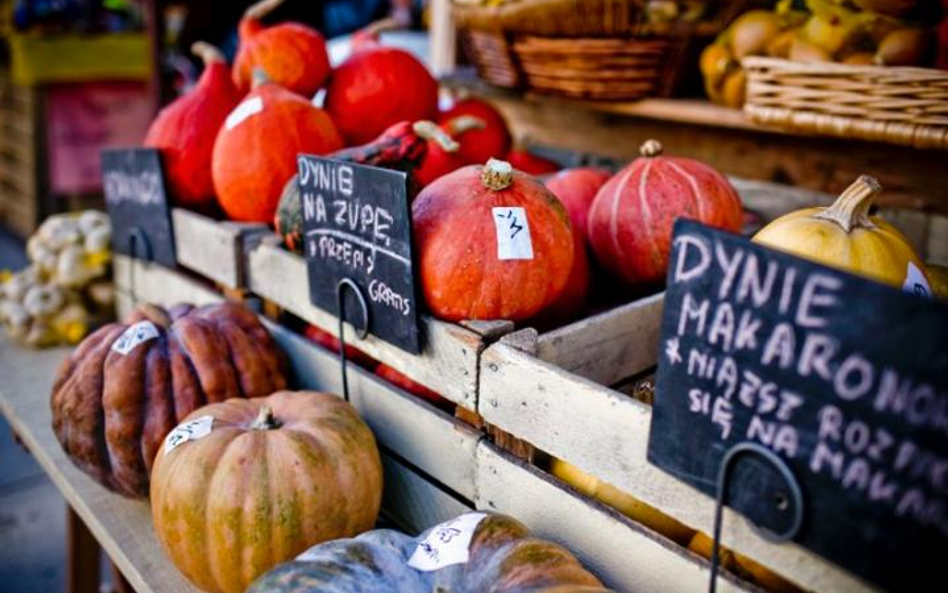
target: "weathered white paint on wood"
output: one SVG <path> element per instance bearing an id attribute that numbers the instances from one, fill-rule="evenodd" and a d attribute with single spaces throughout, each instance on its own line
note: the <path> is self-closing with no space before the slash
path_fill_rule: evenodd
<path id="1" fill-rule="evenodd" d="M 116 253 L 113 258 L 114 281 L 116 288 L 117 307 L 120 318 L 127 314 L 135 303 L 150 303 L 166 307 L 182 303 L 190 303 L 198 306 L 222 301 L 223 297 L 213 289 L 180 273 L 157 264 L 131 258 Z"/>
<path id="2" fill-rule="evenodd" d="M 434 525 L 451 519 L 472 509 L 469 505 L 441 489 L 394 457 L 383 452 L 384 487 L 382 507 L 383 513 L 407 533 L 414 535 Z"/>
<path id="3" fill-rule="evenodd" d="M 245 238 L 254 234 L 267 232 L 267 225 L 217 221 L 197 213 L 176 207 L 172 212 L 172 218 L 176 258 L 179 264 L 230 288 L 239 288 L 243 286 L 244 266 L 243 242 Z"/>
<path id="4" fill-rule="evenodd" d="M 661 327 L 664 293 L 659 293 L 609 310 L 546 333 L 539 335 L 537 342 L 537 355 L 540 359 L 598 383 L 609 385 L 641 372 L 655 364 Z"/>
<path id="5" fill-rule="evenodd" d="M 538 470 L 501 452 L 490 444 L 482 443 L 478 450 L 478 491 L 475 503 L 477 508 L 493 510 L 512 515 L 523 522 L 540 537 L 562 544 L 569 549 L 610 588 L 627 593 L 694 593 L 708 589 L 709 569 L 707 561 L 601 505 L 575 493 Z M 754 591 L 728 575 L 719 579 L 718 590 L 722 592 Z"/>
<path id="6" fill-rule="evenodd" d="M 623 394 L 546 363 L 501 341 L 487 349 L 482 356 L 482 364 L 479 413 L 485 421 L 609 483 L 695 529 L 712 533 L 714 501 L 647 462 L 648 438 L 652 408 Z M 834 565 L 795 545 L 774 545 L 757 536 L 744 519 L 729 511 L 725 515 L 723 544 L 773 569 L 807 589 L 821 593 L 866 592 L 874 590 Z"/>
<path id="7" fill-rule="evenodd" d="M 371 356 L 393 367 L 414 380 L 430 388 L 459 405 L 472 410 L 476 408 L 477 386 L 477 361 L 486 341 L 476 333 L 460 326 L 423 316 L 422 329 L 426 341 L 422 355 L 412 355 L 371 335 L 364 340 L 359 340 L 351 326 L 346 325 L 346 341 Z M 249 251 L 247 286 L 251 292 L 271 301 L 308 322 L 334 335 L 338 335 L 338 320 L 334 315 L 312 305 L 309 299 L 307 268 L 303 258 L 281 249 L 275 237 L 268 237 Z"/>

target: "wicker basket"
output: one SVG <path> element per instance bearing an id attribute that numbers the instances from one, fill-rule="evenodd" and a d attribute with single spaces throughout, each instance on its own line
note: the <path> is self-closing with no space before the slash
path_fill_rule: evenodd
<path id="1" fill-rule="evenodd" d="M 510 0 L 494 5 L 454 0 L 453 14 L 466 53 L 482 78 L 496 85 L 581 98 L 605 100 L 626 100 L 652 96 L 668 96 L 682 81 L 695 79 L 693 70 L 701 47 L 723 28 L 727 21 L 751 0 L 723 0 L 709 3 L 709 12 L 700 23 L 653 24 L 645 22 L 644 0 Z"/>
<path id="2" fill-rule="evenodd" d="M 948 149 L 948 71 L 903 67 L 857 66 L 822 63 L 800 63 L 780 59 L 755 57 L 743 59 L 742 64 L 747 74 L 747 96 L 744 110 L 757 122 L 793 131 L 885 142 L 930 149 Z"/>

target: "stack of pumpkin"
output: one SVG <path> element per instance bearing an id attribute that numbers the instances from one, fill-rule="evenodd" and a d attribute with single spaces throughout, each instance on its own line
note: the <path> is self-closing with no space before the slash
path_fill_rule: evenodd
<path id="1" fill-rule="evenodd" d="M 183 304 L 168 310 L 148 305 L 135 309 L 127 323 L 109 324 L 87 338 L 62 365 L 55 380 L 51 401 L 54 433 L 71 460 L 99 483 L 126 496 L 150 497 L 155 531 L 170 559 L 193 584 L 210 593 L 264 592 L 305 586 L 323 591 L 351 590 L 355 577 L 366 590 L 428 591 L 461 586 L 474 593 L 560 590 L 562 586 L 595 593 L 610 593 L 563 547 L 530 537 L 528 530 L 513 518 L 491 513 L 469 513 L 414 538 L 386 530 L 368 532 L 376 524 L 382 495 L 382 470 L 379 452 L 371 431 L 347 402 L 326 392 L 286 391 L 288 371 L 284 354 L 254 314 L 237 304 L 225 304 L 196 308 Z M 420 563 L 414 557 L 445 529 L 455 530 L 468 539 L 468 559 L 436 565 Z"/>
<path id="2" fill-rule="evenodd" d="M 293 21 L 266 27 L 261 20 L 283 0 L 262 0 L 248 9 L 239 25 L 239 47 L 232 69 L 217 48 L 198 41 L 191 50 L 203 59 L 206 68 L 194 89 L 165 108 L 151 125 L 144 144 L 161 150 L 173 201 L 179 206 L 204 211 L 220 208 L 228 218 L 238 221 L 272 223 L 285 188 L 292 191 L 298 153 L 324 155 L 386 167 L 414 170 L 413 177 L 419 187 L 461 166 L 506 156 L 538 166 L 537 173 L 552 169 L 545 161 L 530 161 L 523 152 L 511 151 L 511 137 L 503 117 L 488 104 L 474 100 L 460 102 L 446 112 L 438 113 L 438 85 L 421 62 L 406 51 L 380 45 L 376 31 L 354 35 L 352 55 L 334 70 L 330 66 L 323 36 L 312 28 Z M 315 106 L 313 96 L 325 89 L 324 108 Z M 411 126 L 425 120 L 437 120 L 437 125 Z M 286 214 L 276 224 L 287 227 Z M 362 147 L 341 152 L 342 147 Z M 293 210 L 289 204 L 280 211 Z"/>

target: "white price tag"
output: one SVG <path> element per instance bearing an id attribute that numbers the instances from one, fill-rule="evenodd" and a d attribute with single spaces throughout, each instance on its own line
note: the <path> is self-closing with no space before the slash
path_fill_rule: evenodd
<path id="1" fill-rule="evenodd" d="M 921 270 L 913 263 L 909 262 L 907 268 L 906 277 L 902 287 L 903 291 L 912 293 L 918 296 L 931 298 L 932 294 L 931 288 Z"/>
<path id="2" fill-rule="evenodd" d="M 166 455 L 174 449 L 185 442 L 199 439 L 208 435 L 212 430 L 214 418 L 210 415 L 206 415 L 180 424 L 170 432 L 166 438 L 164 448 L 164 454 Z"/>
<path id="3" fill-rule="evenodd" d="M 263 102 L 261 97 L 254 97 L 239 104 L 228 116 L 225 121 L 225 129 L 231 130 L 249 117 L 263 110 Z"/>
<path id="4" fill-rule="evenodd" d="M 496 231 L 498 251 L 498 260 L 530 260 L 534 258 L 529 224 L 524 207 L 494 207 L 492 210 Z"/>
<path id="5" fill-rule="evenodd" d="M 483 513 L 468 513 L 451 520 L 435 526 L 425 538 L 418 545 L 408 561 L 409 566 L 421 571 L 429 572 L 448 566 L 467 562 L 469 558 L 469 546 L 476 527 L 487 515 Z"/>
<path id="6" fill-rule="evenodd" d="M 111 350 L 125 356 L 141 343 L 158 337 L 159 333 L 158 329 L 152 322 L 145 320 L 136 323 L 128 327 L 111 346 Z"/>

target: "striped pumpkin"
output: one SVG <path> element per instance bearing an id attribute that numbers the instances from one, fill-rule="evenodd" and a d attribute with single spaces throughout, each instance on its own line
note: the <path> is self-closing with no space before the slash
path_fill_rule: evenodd
<path id="1" fill-rule="evenodd" d="M 294 561 L 282 565 L 258 579 L 246 593 L 433 593 L 612 593 L 567 550 L 559 545 L 533 537 L 521 523 L 507 516 L 490 513 L 469 513 L 434 527 L 417 538 L 390 530 L 376 530 L 352 539 L 329 542 L 312 548 Z"/>
<path id="2" fill-rule="evenodd" d="M 668 262 L 674 221 L 680 216 L 696 220 L 707 225 L 735 232 L 740 231 L 743 212 L 738 194 L 723 175 L 704 163 L 688 158 L 663 156 L 661 143 L 649 139 L 641 147 L 642 158 L 636 159 L 613 177 L 600 189 L 592 204 L 588 219 L 589 242 L 600 265 L 614 276 L 630 284 L 655 284 L 664 280 Z"/>
<path id="3" fill-rule="evenodd" d="M 350 405 L 332 394 L 282 391 L 265 398 L 233 399 L 200 408 L 169 434 L 157 456 L 152 474 L 151 503 L 155 532 L 176 567 L 199 588 L 210 593 L 242 593 L 256 577 L 318 543 L 342 537 L 350 537 L 373 528 L 379 512 L 382 487 L 382 471 L 378 450 L 372 433 Z M 190 421 L 192 438 L 182 438 Z M 203 418 L 205 431 L 196 429 Z"/>

